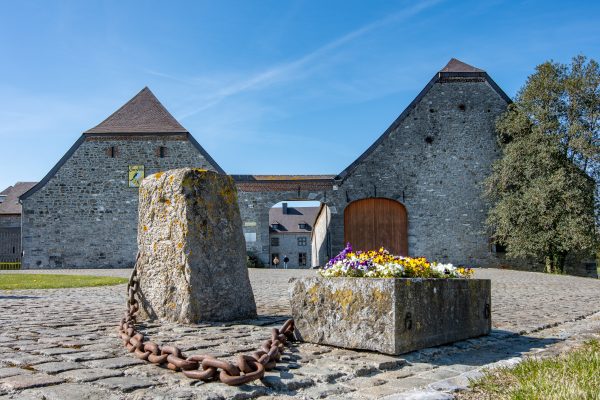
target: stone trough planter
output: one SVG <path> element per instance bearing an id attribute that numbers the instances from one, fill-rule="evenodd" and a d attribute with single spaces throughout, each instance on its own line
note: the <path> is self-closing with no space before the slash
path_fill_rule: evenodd
<path id="1" fill-rule="evenodd" d="M 488 334 L 491 329 L 491 280 L 473 279 L 430 279 L 324 278 L 298 278 L 291 281 L 290 292 L 292 313 L 299 338 L 304 341 L 347 348 L 368 350 L 395 355 Z"/>

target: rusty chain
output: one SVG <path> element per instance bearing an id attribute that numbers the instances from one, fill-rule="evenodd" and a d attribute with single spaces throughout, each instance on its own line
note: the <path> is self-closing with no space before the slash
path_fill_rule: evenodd
<path id="1" fill-rule="evenodd" d="M 137 260 L 127 285 L 127 309 L 118 327 L 118 331 L 125 347 L 138 358 L 156 365 L 164 365 L 174 371 L 180 371 L 188 378 L 205 381 L 214 381 L 218 380 L 228 385 L 237 386 L 245 384 L 263 377 L 265 372 L 275 367 L 283 352 L 284 347 L 288 342 L 294 340 L 294 319 L 287 320 L 280 329 L 273 328 L 271 332 L 271 339 L 264 341 L 258 350 L 249 355 L 237 355 L 237 363 L 221 360 L 209 355 L 196 355 L 184 356 L 181 350 L 176 346 L 160 345 L 151 341 L 147 341 L 143 334 L 137 331 L 135 326 L 139 305 L 136 295 L 139 289 L 139 279 L 137 275 Z"/>

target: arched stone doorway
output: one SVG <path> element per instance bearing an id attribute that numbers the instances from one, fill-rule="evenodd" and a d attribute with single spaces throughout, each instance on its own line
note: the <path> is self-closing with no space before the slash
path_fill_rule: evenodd
<path id="1" fill-rule="evenodd" d="M 383 198 L 369 198 L 352 202 L 344 210 L 344 236 L 345 242 L 350 242 L 355 250 L 366 250 L 377 249 L 383 246 L 393 254 L 408 256 L 407 215 L 406 208 L 400 203 L 394 200 Z"/>

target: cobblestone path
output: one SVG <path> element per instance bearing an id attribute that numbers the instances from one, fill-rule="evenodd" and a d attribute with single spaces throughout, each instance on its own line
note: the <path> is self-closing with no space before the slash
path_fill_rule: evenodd
<path id="1" fill-rule="evenodd" d="M 451 392 L 466 387 L 469 377 L 476 377 L 482 367 L 492 365 L 509 365 L 527 354 L 551 354 L 562 351 L 591 336 L 600 337 L 600 280 L 490 269 L 477 271 L 476 277 L 492 279 L 492 314 L 494 331 L 489 336 L 423 350 L 395 357 L 307 344 L 298 344 L 289 349 L 276 370 L 269 372 L 262 381 L 236 388 L 217 383 L 204 383 L 189 380 L 180 374 L 139 361 L 122 348 L 121 340 L 117 338 L 115 326 L 124 308 L 124 285 L 97 288 L 0 291 L 0 399 L 170 399 L 319 398 L 370 399 L 374 398 L 405 399 L 426 395 L 431 399 L 452 398 Z M 268 336 L 271 326 L 279 326 L 289 314 L 287 283 L 290 277 L 314 275 L 314 271 L 290 270 L 250 270 L 260 318 L 243 324 L 183 325 L 146 325 L 144 332 L 157 342 L 178 344 L 185 351 L 229 357 L 237 353 L 255 350 Z M 128 270 L 65 271 L 101 275 L 128 276 Z"/>

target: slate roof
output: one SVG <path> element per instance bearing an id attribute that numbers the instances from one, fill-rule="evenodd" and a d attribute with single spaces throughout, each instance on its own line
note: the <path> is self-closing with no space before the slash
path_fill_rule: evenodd
<path id="1" fill-rule="evenodd" d="M 186 129 L 171 115 L 150 90 L 147 86 L 135 96 L 97 126 L 88 130 L 83 133 L 104 134 L 129 133 L 187 133 Z"/>
<path id="2" fill-rule="evenodd" d="M 274 207 L 269 210 L 269 224 L 271 225 L 276 223 L 280 224 L 277 229 L 270 228 L 271 233 L 303 233 L 310 234 L 313 228 L 320 207 L 292 207 L 288 206 L 287 210 L 287 214 L 283 214 L 283 207 Z M 311 229 L 300 229 L 298 225 L 303 223 L 308 224 Z"/>
<path id="3" fill-rule="evenodd" d="M 17 182 L 14 186 L 10 186 L 1 192 L 0 191 L 0 195 L 6 195 L 6 197 L 2 203 L 0 203 L 0 215 L 21 215 L 21 205 L 19 202 L 19 196 L 26 192 L 36 185 L 38 182 Z"/>
<path id="4" fill-rule="evenodd" d="M 334 175 L 242 175 L 232 175 L 238 190 L 246 192 L 261 192 L 284 191 L 289 191 L 294 192 L 303 190 L 306 191 L 312 191 L 331 190 L 334 185 Z"/>
<path id="5" fill-rule="evenodd" d="M 336 175 L 232 175 L 232 176 L 236 182 L 243 182 L 266 181 L 308 181 L 329 180 L 333 179 Z"/>

